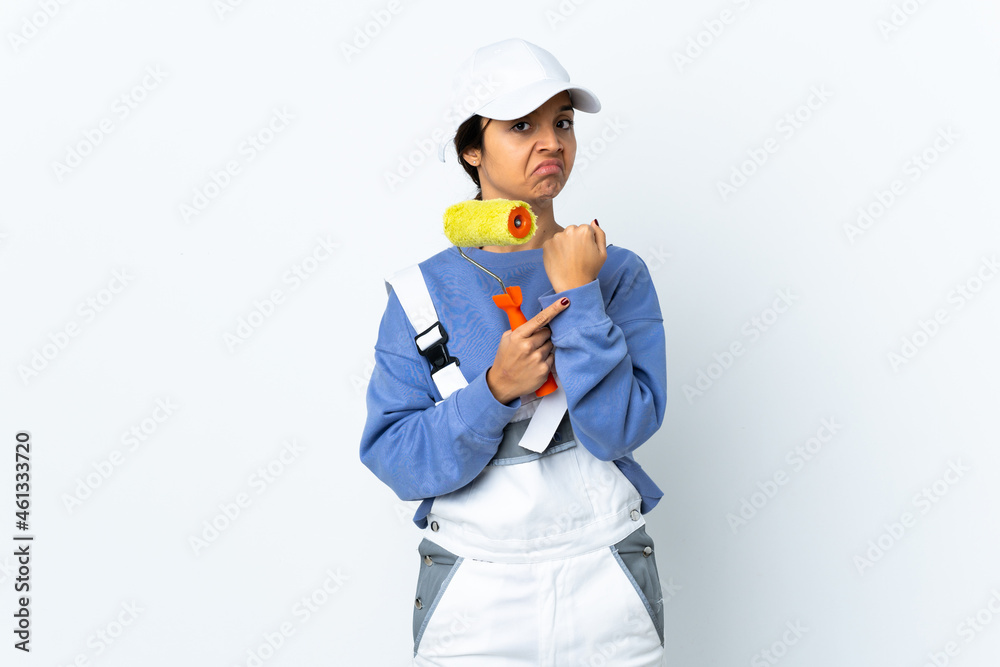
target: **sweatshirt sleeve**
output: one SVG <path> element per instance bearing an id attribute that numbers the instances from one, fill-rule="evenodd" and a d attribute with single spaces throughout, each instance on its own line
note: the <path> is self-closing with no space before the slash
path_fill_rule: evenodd
<path id="1" fill-rule="evenodd" d="M 375 351 L 375 366 L 366 392 L 367 416 L 359 452 L 362 462 L 402 500 L 417 500 L 431 498 L 459 489 L 474 480 L 496 453 L 505 426 L 521 404 L 520 397 L 503 405 L 494 397 L 487 384 L 484 371 L 442 401 L 431 376 L 429 363 L 419 353 L 413 340 L 415 334 L 394 291 L 390 291 L 386 310 L 381 321 Z"/>
<path id="2" fill-rule="evenodd" d="M 542 309 L 567 296 L 571 305 L 550 323 L 558 380 L 564 389 L 574 430 L 582 444 L 600 460 L 612 461 L 628 455 L 653 435 L 661 426 L 665 410 L 666 396 L 665 338 L 658 298 L 645 262 L 634 253 L 630 253 L 606 308 L 599 280 L 571 289 L 539 296 Z"/>

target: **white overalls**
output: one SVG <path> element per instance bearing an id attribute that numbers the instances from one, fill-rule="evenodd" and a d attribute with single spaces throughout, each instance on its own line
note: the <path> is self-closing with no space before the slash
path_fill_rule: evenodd
<path id="1" fill-rule="evenodd" d="M 657 667 L 663 660 L 663 620 L 662 595 L 650 537 L 645 533 L 640 494 L 612 461 L 600 461 L 575 440 L 562 388 L 542 399 L 527 394 L 506 428 L 496 456 L 469 485 L 434 499 L 424 537 L 419 546 L 420 564 L 413 619 L 415 667 L 557 667 L 578 666 Z M 438 319 L 418 265 L 414 265 L 388 278 L 416 332 L 423 332 Z M 453 362 L 432 375 L 443 399 L 468 383 Z M 532 443 L 522 440 L 535 412 L 557 415 L 546 428 L 539 447 L 537 428 Z M 435 331 L 417 343 L 423 349 L 439 338 Z"/>

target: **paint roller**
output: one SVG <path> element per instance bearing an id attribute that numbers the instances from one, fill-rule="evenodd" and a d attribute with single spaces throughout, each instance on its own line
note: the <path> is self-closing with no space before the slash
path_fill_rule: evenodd
<path id="1" fill-rule="evenodd" d="M 448 207 L 444 215 L 444 232 L 449 241 L 456 246 L 463 257 L 498 281 L 504 293 L 492 297 L 496 305 L 507 313 L 511 331 L 525 323 L 526 319 L 521 311 L 522 295 L 519 286 L 508 286 L 495 274 L 464 254 L 461 247 L 502 246 L 520 245 L 527 242 L 533 236 L 535 229 L 535 216 L 525 201 L 502 199 L 491 199 L 486 201 L 474 200 L 463 201 Z M 545 382 L 534 394 L 538 397 L 546 396 L 558 388 L 551 371 Z"/>

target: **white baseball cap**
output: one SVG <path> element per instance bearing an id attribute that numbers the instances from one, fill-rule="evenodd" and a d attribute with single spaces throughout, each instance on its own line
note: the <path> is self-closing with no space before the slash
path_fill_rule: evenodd
<path id="1" fill-rule="evenodd" d="M 522 39 L 512 38 L 481 47 L 459 67 L 454 77 L 452 99 L 445 116 L 451 124 L 450 130 L 439 146 L 439 159 L 444 163 L 446 149 L 453 141 L 459 126 L 474 115 L 499 120 L 512 120 L 529 114 L 561 91 L 569 91 L 573 108 L 593 114 L 601 110 L 601 104 L 595 94 L 586 88 L 570 84 L 569 74 L 549 51 Z"/>

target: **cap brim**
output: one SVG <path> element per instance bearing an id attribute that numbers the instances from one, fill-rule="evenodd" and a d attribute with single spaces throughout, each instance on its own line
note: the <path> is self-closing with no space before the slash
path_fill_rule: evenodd
<path id="1" fill-rule="evenodd" d="M 561 92 L 569 91 L 574 108 L 587 113 L 595 113 L 601 110 L 600 102 L 594 93 L 588 89 L 565 81 L 550 79 L 546 79 L 534 83 L 520 90 L 516 96 L 509 96 L 487 103 L 476 112 L 478 115 L 498 120 L 512 120 L 527 115 Z"/>

